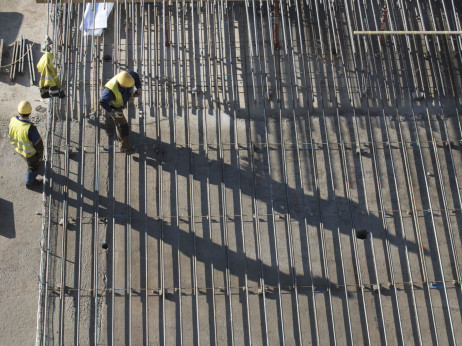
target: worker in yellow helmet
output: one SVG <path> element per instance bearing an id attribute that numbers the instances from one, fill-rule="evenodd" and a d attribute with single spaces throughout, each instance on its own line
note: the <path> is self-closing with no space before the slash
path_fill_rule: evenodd
<path id="1" fill-rule="evenodd" d="M 40 172 L 44 148 L 42 140 L 36 127 L 30 122 L 29 117 L 32 111 L 31 104 L 27 101 L 23 101 L 17 106 L 18 116 L 12 117 L 9 126 L 9 138 L 15 150 L 24 158 L 28 165 L 28 169 L 25 180 L 26 188 L 32 189 L 42 185 L 42 181 L 37 179 L 37 176 Z"/>
<path id="2" fill-rule="evenodd" d="M 130 146 L 129 139 L 129 126 L 127 120 L 124 115 L 123 110 L 128 102 L 134 98 L 141 95 L 141 84 L 140 79 L 137 73 L 133 71 L 128 70 L 121 72 L 108 81 L 105 85 L 105 89 L 102 91 L 100 103 L 102 107 L 106 110 L 106 132 L 111 137 L 114 133 L 114 126 L 117 130 L 117 137 L 121 151 L 131 155 L 133 150 Z"/>
<path id="3" fill-rule="evenodd" d="M 40 91 L 42 98 L 49 98 L 50 96 L 63 98 L 66 94 L 62 88 L 61 82 L 58 77 L 56 69 L 53 63 L 54 56 L 51 52 L 53 43 L 50 38 L 46 35 L 44 44 L 41 49 L 45 52 L 42 56 L 37 65 L 38 72 L 41 74 L 39 85 Z"/>

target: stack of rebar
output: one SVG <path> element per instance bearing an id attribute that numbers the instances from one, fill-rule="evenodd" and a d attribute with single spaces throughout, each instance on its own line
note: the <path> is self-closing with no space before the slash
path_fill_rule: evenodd
<path id="1" fill-rule="evenodd" d="M 9 66 L 10 68 L 10 80 L 14 81 L 18 73 L 22 75 L 24 74 L 24 67 L 26 58 L 27 56 L 27 67 L 29 68 L 30 78 L 32 86 L 35 82 L 35 69 L 33 61 L 32 48 L 32 44 L 27 42 L 27 41 L 22 35 L 21 40 L 15 41 L 12 48 L 13 49 L 11 63 Z"/>

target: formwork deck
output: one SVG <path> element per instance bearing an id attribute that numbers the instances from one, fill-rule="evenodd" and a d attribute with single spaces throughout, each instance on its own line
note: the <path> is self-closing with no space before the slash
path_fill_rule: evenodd
<path id="1" fill-rule="evenodd" d="M 47 137 L 47 178 L 37 339 L 38 344 L 258 344 L 454 344 L 462 339 L 461 242 L 462 203 L 460 187 L 462 170 L 461 101 L 462 38 L 455 36 L 386 36 L 383 45 L 377 36 L 353 36 L 353 30 L 380 30 L 381 5 L 347 0 L 294 2 L 167 2 L 152 5 L 117 1 L 102 37 L 82 36 L 79 26 L 84 11 L 83 4 L 50 5 L 49 31 L 56 43 L 56 61 L 68 95 L 64 100 L 50 100 Z M 104 117 L 98 98 L 106 81 L 125 67 L 140 73 L 143 94 L 126 108 L 136 153 L 130 157 L 120 152 L 115 140 L 104 133 Z M 389 8 L 388 30 L 460 30 L 460 6 L 449 0 L 409 2 L 398 1 Z M 275 18 L 274 4 L 280 8 Z"/>

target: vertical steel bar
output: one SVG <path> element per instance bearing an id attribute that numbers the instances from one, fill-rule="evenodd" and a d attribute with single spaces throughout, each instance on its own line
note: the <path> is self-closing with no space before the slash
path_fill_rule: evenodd
<path id="1" fill-rule="evenodd" d="M 218 98 L 217 93 L 218 93 L 217 70 L 216 62 L 217 58 L 216 37 L 216 31 L 217 27 L 216 22 L 216 0 L 213 0 L 213 3 L 207 1 L 206 4 L 210 4 L 210 15 L 206 18 L 210 21 L 209 16 L 213 16 L 211 22 L 209 21 L 207 25 L 208 29 L 209 55 L 212 59 L 213 63 L 213 74 L 211 71 L 208 75 L 213 75 L 215 88 L 214 87 L 215 98 Z M 215 281 L 213 257 L 212 251 L 210 251 L 210 263 L 212 300 L 213 320 L 213 333 L 214 344 L 217 345 L 217 336 L 216 303 Z M 210 250 L 213 243 L 213 230 L 211 210 L 210 176 L 210 166 L 207 164 L 206 190 L 207 196 L 207 214 L 209 237 L 210 242 L 209 244 Z M 204 119 L 204 147 L 206 160 L 209 162 L 209 154 L 208 150 L 209 146 L 208 141 L 208 117 L 206 112 L 203 113 Z M 215 99 L 215 105 L 219 102 Z"/>
<path id="2" fill-rule="evenodd" d="M 196 227 L 194 187 L 194 177 L 193 170 L 194 164 L 191 137 L 190 111 L 189 109 L 188 94 L 184 93 L 184 105 L 187 129 L 186 134 L 187 138 L 186 143 L 190 152 L 188 181 L 190 188 L 190 197 L 191 215 L 190 217 L 191 227 L 193 234 L 193 270 L 194 282 L 193 293 L 195 297 L 195 311 L 197 344 L 200 344 L 200 329 L 199 306 L 199 301 L 198 297 L 199 293 L 197 274 L 197 255 L 196 232 Z M 183 48 L 186 44 L 185 33 L 182 29 L 182 36 L 179 35 L 179 29 L 180 25 L 178 13 L 178 2 L 176 8 L 177 26 L 177 38 L 178 42 L 177 47 L 177 62 L 179 59 L 179 52 L 180 44 Z M 188 86 L 187 62 L 186 55 L 183 53 L 181 61 L 183 66 L 182 77 L 183 75 L 183 85 Z M 192 61 L 194 68 L 194 76 L 196 75 L 195 71 L 196 63 L 196 54 L 194 48 Z M 185 15 L 186 6 L 183 6 L 183 11 L 182 22 L 183 28 L 186 24 Z M 191 29 L 193 33 L 192 37 L 194 47 L 195 47 L 195 41 L 194 34 L 195 28 L 193 24 Z M 198 87 L 195 78 L 194 89 Z M 194 12 L 191 8 L 191 16 L 194 17 Z M 199 34 L 199 42 L 201 43 L 201 37 Z M 201 30 L 198 25 L 198 30 L 201 31 Z"/>
<path id="3" fill-rule="evenodd" d="M 61 275 L 60 292 L 60 306 L 59 339 L 60 346 L 64 344 L 64 326 L 66 283 L 66 272 L 67 250 L 68 207 L 68 194 L 69 190 L 68 186 L 69 178 L 69 152 L 70 134 L 69 103 L 68 98 L 67 98 L 64 110 L 66 119 L 65 130 L 65 144 L 64 169 L 65 183 L 63 188 L 62 221 L 63 219 L 62 226 L 61 261 L 60 271 Z M 61 76 L 63 76 L 67 66 L 66 60 L 67 56 L 67 49 L 61 55 L 60 60 L 61 58 Z M 64 29 L 64 41 L 67 46 L 67 33 Z M 62 15 L 64 16 L 65 11 L 61 11 Z M 61 28 L 65 27 L 64 22 Z"/>
<path id="4" fill-rule="evenodd" d="M 160 292 L 161 298 L 162 320 L 162 335 L 161 339 L 164 346 L 166 343 L 166 332 L 165 325 L 166 321 L 165 316 L 165 296 L 166 292 L 165 287 L 165 272 L 164 249 L 164 223 L 163 200 L 163 179 L 162 140 L 159 114 L 156 114 L 156 135 L 157 141 L 160 145 L 159 152 L 159 162 L 157 175 L 158 179 L 157 190 L 158 201 L 157 202 L 161 236 L 160 243 L 160 257 L 161 287 Z M 165 72 L 165 45 L 161 46 L 163 40 L 157 35 L 155 35 L 155 47 L 158 47 L 155 51 L 155 59 L 154 64 L 156 67 L 156 76 L 160 76 L 161 67 L 162 65 Z M 158 97 L 156 92 L 156 105 L 155 110 L 159 109 L 162 103 L 162 99 Z M 156 13 L 158 13 L 157 8 L 155 8 L 154 18 L 155 20 L 155 27 L 159 28 L 158 22 Z M 163 0 L 163 25 L 165 22 L 165 0 Z M 164 54 L 160 57 L 159 57 L 162 46 Z M 156 83 L 156 90 L 160 87 L 159 83 Z M 162 30 L 157 30 L 160 34 L 162 38 Z M 165 28 L 164 24 L 161 28 Z"/>
<path id="5" fill-rule="evenodd" d="M 43 216 L 42 221 L 41 242 L 40 246 L 41 250 L 39 286 L 39 295 L 38 299 L 36 337 L 35 344 L 37 346 L 45 344 L 46 338 L 46 329 L 45 324 L 47 312 L 48 278 L 48 267 L 50 243 L 51 213 L 52 196 L 48 198 L 49 203 L 48 210 L 46 204 L 46 184 L 44 184 L 42 195 L 43 204 L 42 207 L 42 212 Z M 53 139 L 52 130 L 54 127 L 53 105 L 53 103 L 50 99 L 47 116 L 47 130 L 46 132 L 44 146 L 46 150 L 44 150 L 44 180 L 49 179 L 49 186 L 52 190 L 53 175 L 51 173 L 48 178 L 48 166 L 50 166 L 50 170 L 52 173 L 53 165 L 52 155 L 53 151 Z M 50 5 L 49 0 L 47 2 L 47 33 L 49 29 Z M 51 137 L 51 153 L 49 156 L 48 145 Z"/>
<path id="6" fill-rule="evenodd" d="M 221 189 L 222 211 L 222 219 L 224 230 L 224 235 L 226 255 L 226 293 L 228 296 L 228 300 L 230 315 L 231 345 L 234 345 L 234 326 L 233 317 L 232 294 L 230 286 L 231 285 L 229 255 L 229 248 L 228 219 L 225 176 L 224 152 L 223 150 L 222 119 L 221 114 L 217 114 L 218 128 L 218 138 L 219 160 L 221 163 Z M 221 25 L 222 29 L 220 38 L 222 43 L 220 53 L 221 53 L 222 69 L 223 70 L 222 79 L 223 103 L 226 103 L 225 92 L 228 88 L 227 81 L 229 80 L 228 69 L 225 70 L 225 61 L 226 65 L 230 64 L 230 59 L 226 47 L 230 47 L 226 43 L 225 27 L 229 28 L 229 18 L 227 23 L 225 23 L 224 18 L 225 10 L 223 0 L 221 0 Z M 217 109 L 220 113 L 221 106 Z"/>
<path id="7" fill-rule="evenodd" d="M 353 109 L 353 122 L 356 135 L 356 140 L 359 151 L 359 161 L 365 206 L 369 229 L 370 239 L 370 244 L 372 252 L 373 265 L 379 302 L 381 323 L 381 327 L 383 334 L 385 344 L 388 343 L 382 302 L 380 282 L 379 283 L 375 252 L 374 239 L 373 235 L 369 204 L 367 194 L 367 188 L 364 170 L 364 166 L 361 151 L 361 137 L 359 134 L 359 128 L 356 113 L 356 104 L 355 97 L 351 97 Z M 336 93 L 337 113 L 338 122 L 340 127 L 339 112 L 339 104 L 338 93 Z M 347 76 L 347 73 L 345 65 L 345 60 L 343 49 L 341 52 L 341 58 L 343 63 L 345 76 Z M 354 55 L 352 55 L 354 65 L 358 66 Z M 332 65 L 332 69 L 334 69 L 333 62 Z M 336 80 L 334 76 L 334 84 Z M 357 242 L 355 238 L 353 242 Z M 339 132 L 341 131 L 339 127 Z"/>
<path id="8" fill-rule="evenodd" d="M 95 182 L 94 180 L 95 191 L 99 191 L 96 195 L 94 219 L 95 225 L 94 223 L 95 230 L 94 247 L 95 279 L 94 278 L 95 319 L 94 344 L 97 345 L 98 341 L 98 286 L 99 246 L 98 247 L 99 239 L 99 192 L 100 172 L 99 174 L 100 166 L 100 137 L 99 126 L 95 133 Z M 99 65 L 101 60 L 99 59 L 100 49 L 100 41 L 98 37 L 97 42 L 98 55 L 94 57 L 94 79 L 95 97 L 93 102 L 96 104 L 99 87 L 99 72 L 100 68 Z M 95 115 L 96 119 L 99 119 L 99 107 L 95 107 Z"/>
<path id="9" fill-rule="evenodd" d="M 244 260 L 244 279 L 245 285 L 243 289 L 245 290 L 245 300 L 247 324 L 247 334 L 249 345 L 252 345 L 252 337 L 250 316 L 249 295 L 247 264 L 246 238 L 245 233 L 243 214 L 242 194 L 241 183 L 241 173 L 240 156 L 237 113 L 233 106 L 234 132 L 234 149 L 236 157 L 238 187 L 239 203 L 239 211 L 240 227 L 242 238 L 242 248 Z M 233 83 L 232 96 L 232 102 L 234 106 L 239 99 L 236 84 Z M 231 57 L 232 61 L 237 61 L 236 50 L 231 50 Z M 236 68 L 232 68 L 233 81 L 238 78 Z M 228 42 L 232 42 L 235 36 L 231 36 L 230 30 L 228 33 Z M 237 13 L 237 9 L 231 12 L 233 16 Z M 232 18 L 231 23 L 235 23 L 237 18 Z"/>
<path id="10" fill-rule="evenodd" d="M 286 156 L 286 151 L 283 127 L 283 120 L 282 115 L 283 109 L 282 100 L 284 99 L 283 86 L 282 80 L 283 76 L 282 59 L 278 50 L 273 57 L 273 62 L 275 69 L 276 79 L 276 96 L 279 101 L 279 130 L 280 142 L 283 144 L 280 146 L 281 152 L 283 177 L 285 189 L 285 208 L 286 232 L 288 236 L 289 248 L 289 259 L 290 271 L 292 279 L 292 288 L 294 291 L 295 296 L 296 320 L 298 339 L 298 343 L 302 345 L 303 343 L 300 319 L 300 314 L 298 294 L 297 276 L 295 267 L 294 250 L 290 204 L 289 199 L 289 192 Z M 285 38 L 285 29 L 283 33 L 285 49 L 286 54 L 288 54 L 287 45 Z M 283 14 L 281 20 L 284 28 L 284 18 Z M 292 98 L 293 96 L 293 84 L 291 83 Z M 311 280 L 313 280 L 312 272 L 310 267 Z M 293 100 L 293 106 L 295 106 L 295 102 Z M 281 4 L 281 13 L 283 9 Z M 266 139 L 267 143 L 269 140 L 267 137 Z"/>
<path id="11" fill-rule="evenodd" d="M 78 115 L 80 123 L 81 138 L 80 147 L 80 192 L 79 196 L 80 200 L 79 215 L 79 222 L 78 259 L 79 257 L 78 266 L 77 298 L 76 332 L 76 344 L 80 345 L 80 322 L 81 312 L 80 308 L 81 292 L 82 270 L 82 253 L 83 213 L 83 209 L 85 174 L 85 150 L 83 150 L 85 143 L 85 127 L 86 117 L 82 117 L 78 110 Z M 74 95 L 75 101 L 77 101 L 77 97 L 76 93 L 79 85 L 77 77 L 76 78 L 78 67 L 78 55 L 76 54 L 76 58 L 74 63 L 76 68 L 75 71 L 73 86 L 74 86 Z M 76 42 L 78 46 L 79 42 L 79 38 L 81 38 L 80 45 L 81 47 L 84 40 L 83 35 L 79 35 L 80 30 L 76 30 L 78 36 Z M 79 24 L 80 12 L 81 6 L 77 4 L 77 25 Z M 74 102 L 74 109 L 79 110 L 78 106 Z"/>
<path id="12" fill-rule="evenodd" d="M 425 167 L 424 158 L 420 144 L 417 145 L 418 149 L 418 155 L 420 159 L 423 176 L 429 209 L 432 228 L 435 241 L 435 245 L 438 259 L 438 265 L 441 276 L 442 284 L 443 288 L 444 298 L 447 308 L 447 314 L 449 322 L 451 336 L 453 343 L 456 343 L 452 318 L 451 310 L 448 297 L 447 290 L 441 256 L 438 237 L 435 222 L 432 202 L 430 192 L 427 176 L 427 172 Z M 412 121 L 414 128 L 415 136 L 417 143 L 421 143 L 416 120 L 416 116 L 414 107 L 414 103 L 412 100 L 411 90 L 408 87 L 408 93 L 411 100 Z M 437 329 L 435 329 L 435 333 L 437 340 Z M 405 75 L 407 80 L 407 68 Z M 426 39 L 427 45 L 428 49 L 428 41 Z M 419 9 L 420 11 L 420 5 L 418 2 Z M 431 284 L 427 282 L 427 285 Z M 402 134 L 400 130 L 400 135 Z M 428 107 L 427 110 L 428 113 Z"/>
<path id="13" fill-rule="evenodd" d="M 279 316 L 278 321 L 281 326 L 281 336 L 282 338 L 281 343 L 285 346 L 285 337 L 284 322 L 282 300 L 282 296 L 280 278 L 278 247 L 275 222 L 274 207 L 273 182 L 271 164 L 269 150 L 270 150 L 268 142 L 269 142 L 268 129 L 268 121 L 266 111 L 266 105 L 267 104 L 263 103 L 263 111 L 265 139 L 267 167 L 270 184 L 269 183 L 270 198 L 271 220 L 273 232 L 275 257 L 276 266 L 277 280 L 279 305 Z M 263 47 L 264 57 L 263 55 L 264 63 L 262 66 L 263 69 L 260 75 L 261 85 L 263 85 L 263 79 L 262 74 L 267 75 L 268 73 L 267 62 L 266 57 L 265 36 L 262 28 Z M 249 123 L 251 123 L 251 119 L 249 119 Z M 274 63 L 274 57 L 273 60 Z"/>
<path id="14" fill-rule="evenodd" d="M 116 163 L 114 136 L 112 136 L 113 149 L 112 150 L 112 157 L 113 163 L 111 168 L 112 174 L 112 194 L 111 198 L 112 208 L 112 250 L 113 248 L 111 259 L 112 270 L 111 295 L 111 322 L 110 326 L 111 334 L 111 345 L 114 345 L 115 313 L 115 290 L 116 292 L 115 281 L 116 272 L 115 265 L 115 251 L 116 247 L 115 226 L 115 210 L 116 198 L 115 191 L 116 185 L 115 181 Z M 121 6 L 117 0 L 116 7 L 114 30 L 115 32 L 115 41 L 113 55 L 114 53 L 113 66 L 113 74 L 116 75 L 117 67 L 120 63 L 120 33 L 121 27 L 120 22 L 121 12 Z"/>
<path id="15" fill-rule="evenodd" d="M 142 60 L 141 69 L 138 65 L 138 68 L 141 72 L 143 81 L 148 80 L 148 88 L 144 88 L 142 94 L 142 111 L 142 115 L 144 151 L 145 159 L 143 163 L 143 167 L 144 201 L 143 201 L 145 213 L 144 238 L 144 259 L 145 273 L 144 278 L 145 282 L 144 293 L 145 307 L 145 341 L 148 346 L 149 344 L 149 259 L 149 248 L 148 243 L 149 239 L 148 232 L 148 207 L 147 186 L 148 182 L 147 173 L 147 140 L 146 117 L 151 113 L 147 111 L 146 90 L 149 90 L 149 94 L 151 94 L 150 90 L 151 86 L 150 79 L 150 58 L 149 53 L 151 48 L 150 41 L 150 4 L 148 4 L 148 10 L 146 11 L 144 0 L 141 3 L 140 13 L 142 17 L 141 30 L 141 62 Z M 145 28 L 145 18 L 147 15 L 147 28 Z M 149 103 L 149 108 L 151 107 L 151 103 Z"/>
<path id="16" fill-rule="evenodd" d="M 257 188 L 256 181 L 256 170 L 254 160 L 254 155 L 255 149 L 253 140 L 251 141 L 249 151 L 250 149 L 250 165 L 252 170 L 253 182 L 253 210 L 254 214 L 255 226 L 257 232 L 258 246 L 258 252 L 257 254 L 259 259 L 260 265 L 261 278 L 260 279 L 261 283 L 261 287 L 259 289 L 263 299 L 264 320 L 265 332 L 265 337 L 266 345 L 269 345 L 269 332 L 267 318 L 266 293 L 266 289 L 264 275 L 264 266 L 262 258 L 261 232 L 260 227 L 260 220 L 258 202 Z M 251 124 L 251 120 L 249 115 L 249 127 Z M 250 127 L 249 130 L 250 133 Z"/>

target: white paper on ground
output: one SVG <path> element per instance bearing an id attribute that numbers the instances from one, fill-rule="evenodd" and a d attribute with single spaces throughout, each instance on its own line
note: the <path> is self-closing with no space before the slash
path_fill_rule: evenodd
<path id="1" fill-rule="evenodd" d="M 101 36 L 103 29 L 107 28 L 107 20 L 113 8 L 114 4 L 112 3 L 97 3 L 95 6 L 95 11 L 92 10 L 92 4 L 87 4 L 84 15 L 84 18 L 79 29 L 84 31 L 84 35 L 92 35 L 94 30 L 94 36 Z M 92 24 L 94 19 L 94 25 Z"/>

